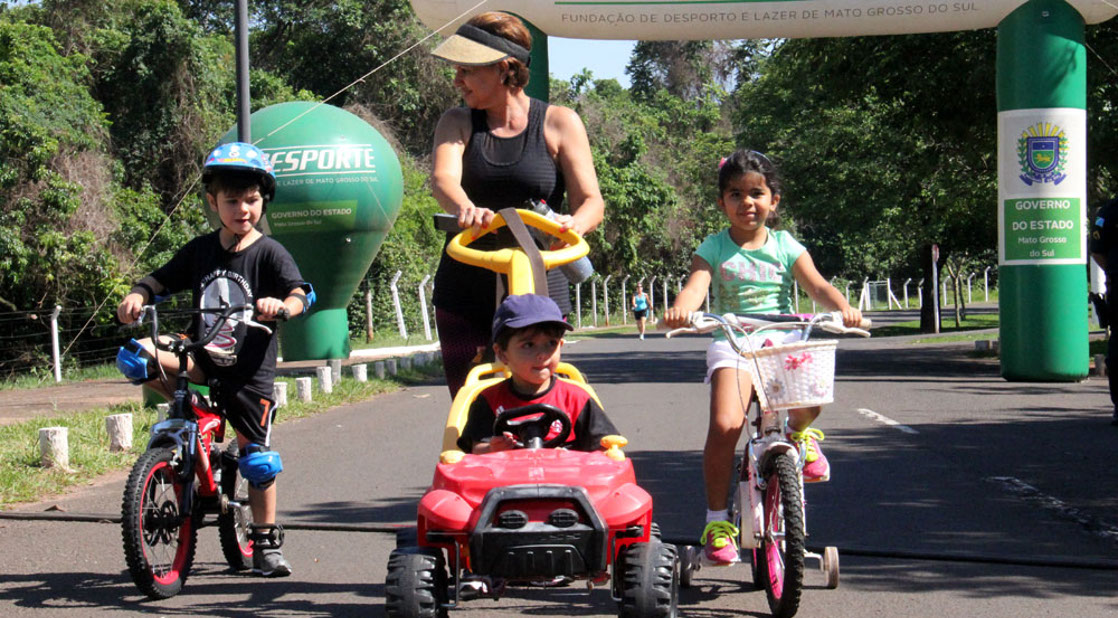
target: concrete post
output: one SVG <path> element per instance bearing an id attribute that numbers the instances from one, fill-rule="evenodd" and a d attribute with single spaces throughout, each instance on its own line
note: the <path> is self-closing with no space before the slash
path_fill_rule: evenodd
<path id="1" fill-rule="evenodd" d="M 109 437 L 109 448 L 110 452 L 118 452 L 131 450 L 132 445 L 133 429 L 132 414 L 128 413 L 109 415 L 105 418 L 106 426 L 106 430 Z"/>
<path id="2" fill-rule="evenodd" d="M 298 400 L 305 403 L 311 402 L 313 397 L 312 380 L 310 377 L 300 377 L 296 379 L 296 391 Z"/>

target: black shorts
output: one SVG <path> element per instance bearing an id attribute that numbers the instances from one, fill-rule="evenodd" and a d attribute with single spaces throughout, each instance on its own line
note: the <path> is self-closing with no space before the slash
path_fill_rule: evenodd
<path id="1" fill-rule="evenodd" d="M 215 390 L 211 392 L 211 396 L 216 404 L 224 410 L 226 418 L 237 433 L 254 443 L 265 445 L 269 444 L 272 424 L 275 416 L 275 403 L 273 399 L 256 392 L 250 388 L 217 384 Z"/>
<path id="2" fill-rule="evenodd" d="M 645 310 L 634 310 L 634 315 L 636 319 L 643 319 L 645 318 L 647 313 L 647 309 L 643 309 Z"/>

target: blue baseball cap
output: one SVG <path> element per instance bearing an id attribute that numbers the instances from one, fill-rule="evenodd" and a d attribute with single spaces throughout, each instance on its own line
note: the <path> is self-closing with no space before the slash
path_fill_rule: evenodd
<path id="1" fill-rule="evenodd" d="M 573 330 L 573 326 L 566 322 L 557 304 L 549 297 L 535 294 L 509 295 L 497 309 L 494 315 L 492 330 L 492 336 L 495 341 L 504 328 L 520 328 L 540 324 L 554 324 L 562 327 L 569 331 Z"/>

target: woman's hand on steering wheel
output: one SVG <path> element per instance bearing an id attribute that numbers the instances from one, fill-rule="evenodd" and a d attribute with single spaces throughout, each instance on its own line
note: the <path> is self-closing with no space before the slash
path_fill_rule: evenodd
<path id="1" fill-rule="evenodd" d="M 489 226 L 497 213 L 487 208 L 478 207 L 472 204 L 461 207 L 457 215 L 460 228 L 464 229 L 473 227 L 474 228 L 482 229 Z"/>

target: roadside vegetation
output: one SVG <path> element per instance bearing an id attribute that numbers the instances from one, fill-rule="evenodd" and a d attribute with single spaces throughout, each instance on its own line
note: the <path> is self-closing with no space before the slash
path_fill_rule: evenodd
<path id="1" fill-rule="evenodd" d="M 107 473 L 130 468 L 146 446 L 151 426 L 156 422 L 156 411 L 139 404 L 140 393 L 137 387 L 137 402 L 97 409 L 35 419 L 8 425 L 0 425 L 0 510 L 5 510 L 15 504 L 38 501 L 88 483 Z M 296 400 L 294 378 L 281 378 L 277 381 L 288 382 L 288 404 L 277 413 L 277 424 L 318 414 L 335 407 L 367 400 L 377 395 L 397 390 L 403 386 L 427 378 L 425 371 L 403 371 L 394 379 L 378 379 L 372 377 L 365 383 L 350 379 L 342 379 L 329 394 L 316 390 L 312 402 L 306 403 Z M 43 467 L 40 463 L 38 432 L 40 428 L 62 426 L 68 427 L 69 459 L 70 470 Z M 133 416 L 133 446 L 130 452 L 112 453 L 108 450 L 109 439 L 105 425 L 105 416 L 130 412 Z M 227 427 L 227 439 L 234 439 L 231 428 Z"/>
<path id="2" fill-rule="evenodd" d="M 640 42 L 628 61 L 629 88 L 588 72 L 551 76 L 549 99 L 577 110 L 586 125 L 607 210 L 604 224 L 588 238 L 598 273 L 637 278 L 686 272 L 693 248 L 724 221 L 714 204 L 717 162 L 735 147 L 762 151 L 782 165 L 787 181 L 780 222 L 805 244 L 827 278 L 859 283 L 865 279 L 930 280 L 930 245 L 939 244 L 942 276 L 952 281 L 996 263 L 996 32 L 991 30 L 904 36 L 774 40 Z M 82 332 L 63 344 L 79 365 L 103 363 L 112 308 L 132 282 L 166 260 L 185 240 L 207 228 L 196 187 L 202 157 L 236 121 L 232 4 L 205 0 L 41 0 L 29 3 L 0 0 L 0 252 L 0 375 L 23 373 L 43 364 L 41 315 L 57 305 L 71 311 L 62 327 Z M 394 312 L 387 283 L 400 270 L 400 289 L 413 289 L 434 270 L 442 240 L 431 228 L 429 215 L 437 210 L 427 180 L 432 129 L 443 111 L 458 103 L 450 68 L 427 54 L 439 36 L 407 49 L 433 33 L 416 19 L 408 0 L 256 0 L 250 3 L 251 106 L 254 111 L 278 102 L 326 100 L 368 120 L 393 144 L 404 170 L 402 211 L 350 303 L 351 334 L 359 338 L 366 330 L 364 294 L 373 291 L 373 323 L 379 333 L 394 330 Z M 1118 98 L 1118 19 L 1087 27 L 1088 200 L 1092 207 L 1118 191 L 1118 126 L 1111 111 Z M 411 303 L 403 309 L 410 332 L 422 332 L 418 307 Z"/>

